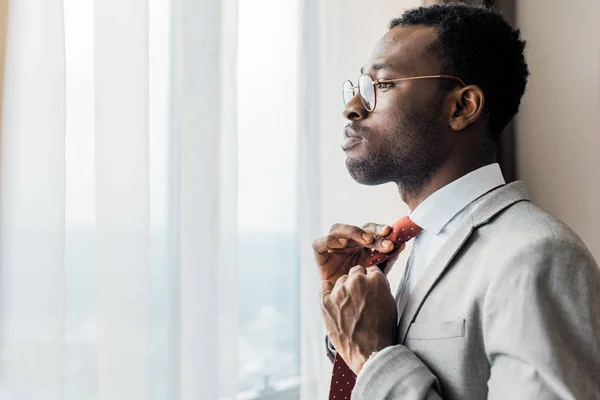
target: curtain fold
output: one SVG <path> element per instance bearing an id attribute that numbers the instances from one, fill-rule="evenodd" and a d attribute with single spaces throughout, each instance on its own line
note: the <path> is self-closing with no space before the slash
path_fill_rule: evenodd
<path id="1" fill-rule="evenodd" d="M 164 400 L 229 399 L 237 398 L 237 115 L 237 1 L 210 0 L 66 1 L 69 38 L 65 39 L 63 0 L 41 0 L 10 2 L 3 87 L 0 178 L 0 397 L 27 400 L 91 399 Z M 69 46 L 68 69 L 65 65 L 65 45 Z"/>
<path id="2" fill-rule="evenodd" d="M 300 104 L 298 134 L 299 151 L 298 164 L 299 177 L 298 182 L 298 216 L 300 255 L 301 263 L 300 274 L 301 382 L 300 394 L 302 400 L 325 398 L 328 389 L 329 361 L 324 355 L 324 328 L 319 314 L 320 304 L 317 294 L 320 287 L 320 282 L 314 266 L 314 259 L 311 242 L 321 235 L 321 208 L 320 204 L 322 163 L 319 156 L 321 146 L 320 141 L 321 106 L 320 85 L 321 79 L 319 38 L 322 31 L 319 21 L 321 4 L 319 0 L 303 0 L 301 10 L 301 27 L 299 100 Z"/>
<path id="3" fill-rule="evenodd" d="M 180 192 L 178 200 L 179 249 L 180 269 L 179 274 L 180 355 L 181 387 L 182 399 L 234 399 L 237 391 L 237 336 L 236 259 L 237 204 L 236 91 L 236 2 L 213 0 L 200 3 L 192 0 L 174 0 L 173 101 L 172 107 L 176 139 L 180 151 L 179 176 Z"/>
<path id="4" fill-rule="evenodd" d="M 63 9 L 61 0 L 39 0 L 27 2 L 11 2 L 8 8 L 6 53 L 4 67 L 4 79 L 0 191 L 0 398 L 62 400 L 64 392 L 64 335 L 65 315 L 64 311 L 65 151 L 65 63 Z"/>
<path id="5" fill-rule="evenodd" d="M 98 337 L 97 347 L 98 359 L 98 399 L 144 399 L 149 397 L 149 274 L 149 175 L 148 54 L 148 0 L 103 0 L 95 2 L 94 16 L 95 38 L 95 150 L 96 196 L 97 277 Z"/>

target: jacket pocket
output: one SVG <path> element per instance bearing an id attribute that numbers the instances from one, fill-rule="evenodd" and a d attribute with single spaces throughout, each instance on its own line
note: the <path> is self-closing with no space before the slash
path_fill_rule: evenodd
<path id="1" fill-rule="evenodd" d="M 450 321 L 438 323 L 427 322 L 423 323 L 412 323 L 409 328 L 408 332 L 406 336 L 406 340 L 439 340 L 463 337 L 465 333 L 465 319 L 458 321 Z"/>

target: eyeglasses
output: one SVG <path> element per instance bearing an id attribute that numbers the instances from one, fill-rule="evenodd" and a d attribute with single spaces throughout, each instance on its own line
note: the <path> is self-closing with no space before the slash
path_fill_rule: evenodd
<path id="1" fill-rule="evenodd" d="M 342 91 L 344 106 L 358 93 L 362 104 L 367 111 L 371 112 L 375 109 L 376 103 L 376 94 L 375 85 L 387 84 L 392 83 L 411 80 L 436 78 L 437 79 L 453 79 L 458 81 L 463 86 L 467 86 L 460 78 L 450 75 L 436 75 L 412 77 L 396 79 L 379 79 L 376 81 L 369 75 L 363 74 L 358 77 L 358 85 L 354 86 L 350 80 L 344 81 Z"/>

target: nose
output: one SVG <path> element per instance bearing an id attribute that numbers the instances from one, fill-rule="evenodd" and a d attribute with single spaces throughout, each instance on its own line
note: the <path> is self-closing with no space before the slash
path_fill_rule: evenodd
<path id="1" fill-rule="evenodd" d="M 364 107 L 360 99 L 358 93 L 344 106 L 343 110 L 343 114 L 345 118 L 351 121 L 355 121 L 359 120 L 364 119 L 368 116 L 368 111 Z"/>

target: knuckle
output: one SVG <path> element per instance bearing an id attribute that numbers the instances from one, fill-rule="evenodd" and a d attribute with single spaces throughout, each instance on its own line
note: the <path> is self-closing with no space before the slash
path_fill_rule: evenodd
<path id="1" fill-rule="evenodd" d="M 343 225 L 338 223 L 334 223 L 331 227 L 330 229 L 330 233 L 340 230 Z"/>
<path id="2" fill-rule="evenodd" d="M 351 275 L 350 275 L 348 279 L 347 278 L 347 283 L 350 287 L 351 286 L 355 285 L 357 281 L 360 281 L 367 277 L 366 276 L 365 274 L 355 273 Z"/>
<path id="3" fill-rule="evenodd" d="M 312 244 L 312 248 L 315 250 L 319 247 L 321 239 L 319 238 L 320 239 L 315 239 Z"/>
<path id="4" fill-rule="evenodd" d="M 372 279 L 374 280 L 376 285 L 387 285 L 387 279 L 384 274 L 380 271 L 372 274 Z"/>
<path id="5" fill-rule="evenodd" d="M 351 273 L 355 271 L 359 270 L 363 267 L 359 266 L 355 266 L 351 268 L 349 272 Z"/>
<path id="6" fill-rule="evenodd" d="M 336 242 L 338 239 L 338 237 L 332 235 L 329 235 L 326 237 L 326 241 L 328 245 L 333 242 Z"/>
<path id="7" fill-rule="evenodd" d="M 377 225 L 372 222 L 365 223 L 367 224 L 362 225 L 362 229 L 365 230 L 373 230 L 376 226 Z"/>
<path id="8" fill-rule="evenodd" d="M 336 281 L 332 290 L 332 293 L 335 293 L 346 281 L 349 277 L 348 275 L 341 275 Z"/>
<path id="9" fill-rule="evenodd" d="M 352 234 L 359 235 L 363 233 L 363 229 L 359 228 L 361 227 L 354 226 L 350 226 L 350 230 Z"/>

